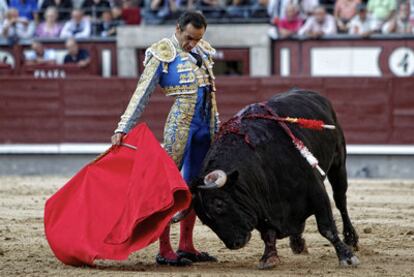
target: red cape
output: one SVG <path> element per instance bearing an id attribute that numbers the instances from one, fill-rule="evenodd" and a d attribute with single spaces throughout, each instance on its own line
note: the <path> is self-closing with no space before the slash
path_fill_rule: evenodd
<path id="1" fill-rule="evenodd" d="M 44 221 L 46 237 L 56 257 L 64 263 L 70 265 L 92 265 L 95 259 L 113 259 L 117 260 L 126 259 L 131 252 L 141 249 L 157 240 L 175 213 L 189 207 L 191 200 L 191 195 L 175 164 L 165 151 L 145 124 L 140 124 L 132 130 L 124 139 L 124 143 L 135 146 L 137 150 L 124 146 L 112 147 L 96 160 L 84 167 L 63 187 L 47 200 L 45 207 Z"/>

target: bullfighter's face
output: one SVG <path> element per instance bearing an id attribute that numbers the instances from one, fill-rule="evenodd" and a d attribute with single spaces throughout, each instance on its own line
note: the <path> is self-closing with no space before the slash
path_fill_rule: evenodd
<path id="1" fill-rule="evenodd" d="M 244 198 L 236 191 L 237 185 L 237 175 L 234 173 L 227 178 L 225 186 L 218 188 L 204 189 L 205 184 L 205 180 L 200 179 L 192 184 L 193 198 L 193 203 L 195 210 L 201 221 L 212 229 L 224 243 L 227 248 L 235 250 L 244 247 L 249 241 L 251 237 L 251 232 L 255 226 L 256 216 L 249 206 L 239 198 Z"/>
<path id="2" fill-rule="evenodd" d="M 198 42 L 202 39 L 205 32 L 205 28 L 197 28 L 195 27 L 190 23 L 183 28 L 185 29 L 181 29 L 179 25 L 177 23 L 176 29 L 176 33 L 175 35 L 177 39 L 180 46 L 184 51 L 189 52 L 196 46 Z"/>

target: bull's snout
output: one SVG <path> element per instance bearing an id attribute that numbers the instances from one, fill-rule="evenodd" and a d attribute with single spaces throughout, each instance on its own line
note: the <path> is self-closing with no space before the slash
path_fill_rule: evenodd
<path id="1" fill-rule="evenodd" d="M 251 237 L 251 233 L 248 233 L 248 235 L 244 237 L 236 239 L 232 242 L 226 245 L 229 249 L 234 250 L 236 250 L 242 248 L 249 242 Z"/>

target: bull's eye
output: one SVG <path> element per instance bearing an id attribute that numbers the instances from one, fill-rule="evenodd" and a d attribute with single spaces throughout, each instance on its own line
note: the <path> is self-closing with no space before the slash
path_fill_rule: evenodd
<path id="1" fill-rule="evenodd" d="M 225 209 L 225 205 L 226 205 L 224 201 L 220 199 L 214 199 L 213 201 L 213 205 L 212 205 L 213 210 L 216 214 L 220 214 L 219 215 L 224 213 Z"/>

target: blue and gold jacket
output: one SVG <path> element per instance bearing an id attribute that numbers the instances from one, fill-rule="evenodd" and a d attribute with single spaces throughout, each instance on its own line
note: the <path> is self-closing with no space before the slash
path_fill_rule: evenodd
<path id="1" fill-rule="evenodd" d="M 196 94 L 199 88 L 208 86 L 211 94 L 211 113 L 210 128 L 213 133 L 217 131 L 218 127 L 218 115 L 215 94 L 215 77 L 213 73 L 213 62 L 212 57 L 215 53 L 215 49 L 211 47 L 208 42 L 201 40 L 192 51 L 200 55 L 202 59 L 202 67 L 197 67 L 195 58 L 187 52 L 182 51 L 174 35 L 172 38 L 165 38 L 153 44 L 146 50 L 144 64 L 145 68 L 138 82 L 138 84 L 125 112 L 122 116 L 115 133 L 120 132 L 126 133 L 134 126 L 141 115 L 149 99 L 157 84 L 161 86 L 166 96 L 178 96 L 183 95 Z"/>

